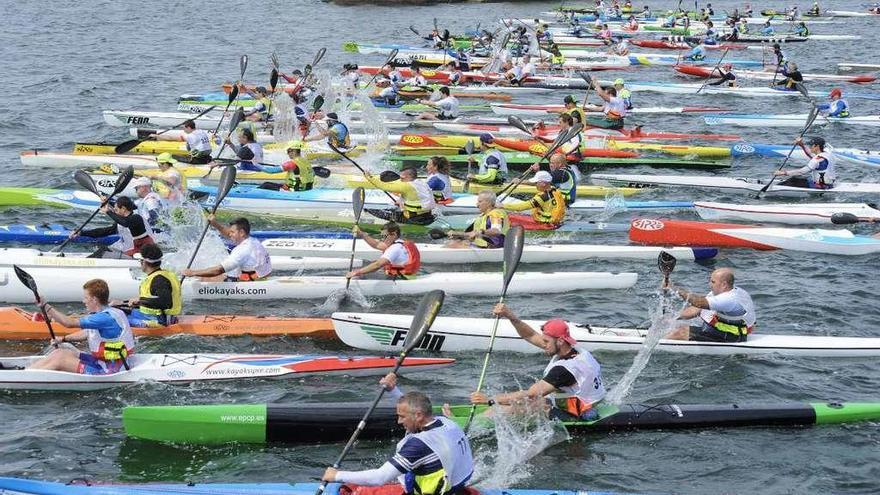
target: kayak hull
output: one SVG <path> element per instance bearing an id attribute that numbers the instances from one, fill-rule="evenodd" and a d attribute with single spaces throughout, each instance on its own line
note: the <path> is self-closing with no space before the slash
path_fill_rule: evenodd
<path id="1" fill-rule="evenodd" d="M 865 203 L 818 203 L 810 204 L 799 203 L 760 205 L 751 205 L 711 202 L 694 202 L 695 208 L 698 215 L 704 220 L 714 221 L 721 220 L 734 220 L 746 222 L 775 223 L 798 225 L 832 225 L 831 216 L 836 213 L 849 213 L 863 220 L 875 220 L 880 221 L 880 210 L 876 209 Z"/>
<path id="2" fill-rule="evenodd" d="M 751 178 L 656 175 L 592 174 L 593 182 L 600 184 L 608 184 L 621 187 L 654 187 L 658 186 L 679 187 L 691 187 L 705 189 L 716 189 L 731 192 L 758 193 L 768 185 L 764 180 Z M 790 196 L 834 196 L 840 194 L 857 194 L 873 197 L 880 193 L 880 184 L 874 183 L 857 183 L 837 182 L 833 189 L 815 189 L 780 185 L 777 181 L 761 194 L 767 195 Z"/>

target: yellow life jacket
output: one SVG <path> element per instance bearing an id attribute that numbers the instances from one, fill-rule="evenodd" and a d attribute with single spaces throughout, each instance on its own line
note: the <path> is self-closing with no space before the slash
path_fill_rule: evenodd
<path id="1" fill-rule="evenodd" d="M 161 276 L 169 280 L 172 288 L 172 307 L 166 310 L 151 308 L 143 304 L 139 308 L 140 312 L 145 314 L 158 316 L 161 315 L 172 316 L 181 314 L 182 308 L 182 299 L 180 282 L 174 273 L 167 270 L 156 270 L 147 276 L 140 285 L 139 296 L 142 300 L 154 297 L 150 290 L 152 282 L 156 277 Z"/>
<path id="2" fill-rule="evenodd" d="M 549 224 L 561 224 L 565 216 L 566 208 L 565 199 L 562 193 L 555 187 L 549 191 L 537 194 L 531 199 L 532 207 L 532 216 L 537 222 Z"/>
<path id="3" fill-rule="evenodd" d="M 315 177 L 311 162 L 305 157 L 299 157 L 293 160 L 296 164 L 298 169 L 297 171 L 289 171 L 287 177 L 287 184 L 290 189 L 296 190 L 300 187 L 306 186 L 314 183 Z"/>

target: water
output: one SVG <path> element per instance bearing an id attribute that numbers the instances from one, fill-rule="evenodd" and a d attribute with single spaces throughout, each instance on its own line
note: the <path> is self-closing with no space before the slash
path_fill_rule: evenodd
<path id="1" fill-rule="evenodd" d="M 248 81 L 266 85 L 273 51 L 285 72 L 309 62 L 321 46 L 329 49 L 318 71 L 334 71 L 346 62 L 379 64 L 383 58 L 344 54 L 339 47 L 346 41 L 415 43 L 408 25 L 430 30 L 432 16 L 455 32 L 503 16 L 532 16 L 555 3 L 446 4 L 430 7 L 337 6 L 316 1 L 172 2 L 163 4 L 99 1 L 51 4 L 0 0 L 6 23 L 0 35 L 4 95 L 0 100 L 0 184 L 75 188 L 69 169 L 26 170 L 17 157 L 25 149 L 69 150 L 75 141 L 126 140 L 126 133 L 103 124 L 101 109 L 171 110 L 179 94 L 213 90 L 238 77 L 240 54 L 249 54 Z M 374 392 L 374 379 L 326 378 L 266 382 L 230 383 L 176 387 L 147 384 L 98 393 L 13 393 L 0 395 L 0 474 L 66 481 L 83 476 L 106 481 L 307 481 L 333 462 L 342 445 L 178 447 L 126 440 L 121 429 L 120 408 L 133 404 L 185 404 L 363 400 Z M 522 463 L 528 476 L 510 475 L 517 486 L 687 493 L 875 493 L 880 475 L 880 433 L 875 423 L 838 427 L 636 432 L 580 436 L 558 444 Z M 696 291 L 707 290 L 708 275 L 714 267 L 731 266 L 758 306 L 758 331 L 768 333 L 877 337 L 876 258 L 727 250 L 709 264 L 679 262 L 672 283 Z M 655 353 L 637 379 L 626 401 L 709 403 L 827 400 L 876 401 L 880 366 L 875 359 L 686 356 Z M 641 278 L 635 288 L 617 291 L 593 291 L 537 297 L 510 296 L 507 301 L 521 315 L 533 318 L 564 317 L 597 325 L 647 327 L 660 277 L 653 263 L 590 261 L 537 267 L 521 266 L 521 270 L 601 270 L 638 272 Z M 143 343 L 144 352 L 358 353 L 336 342 L 278 337 L 210 339 L 183 336 Z M 815 26 L 816 33 L 851 33 L 865 35 L 864 42 L 807 42 L 784 47 L 806 72 L 830 72 L 835 61 L 876 61 L 876 19 L 858 19 L 849 24 Z M 412 375 L 401 380 L 403 388 L 423 390 L 437 401 L 463 402 L 475 386 L 484 349 L 461 355 L 457 366 L 432 375 Z M 718 96 L 691 98 L 636 93 L 637 105 L 713 104 L 744 112 L 806 113 L 807 102 L 799 98 L 767 100 Z M 546 366 L 544 357 L 495 352 L 492 357 L 485 387 L 491 393 L 531 384 Z M 239 312 L 243 314 L 327 315 L 333 308 L 319 301 L 227 302 L 221 304 L 191 304 L 190 312 Z M 72 226 L 86 217 L 84 213 L 49 209 L 16 208 L 0 212 L 0 223 L 58 221 Z M 692 115 L 638 116 L 648 130 L 717 132 Z M 813 130 L 838 146 L 876 147 L 876 129 L 851 127 Z M 489 317 L 497 297 L 446 297 L 443 315 Z M 348 468 L 378 467 L 394 446 L 391 440 L 360 443 L 346 462 Z M 597 353 L 607 385 L 614 387 L 633 363 L 634 354 Z M 794 139 L 798 129 L 724 129 L 752 142 L 786 143 Z M 739 160 L 723 175 L 769 177 L 779 160 Z M 667 67 L 605 73 L 601 78 L 684 81 Z M 742 196 L 667 190 L 647 192 L 638 199 L 744 200 Z M 369 299 L 371 312 L 413 312 L 417 297 Z M 878 181 L 876 170 L 840 164 L 840 179 Z M 625 244 L 625 234 L 557 237 L 553 240 Z M 0 342 L 3 355 L 40 352 L 45 344 Z M 850 100 L 857 114 L 877 114 L 877 101 Z M 283 222 L 251 216 L 257 228 L 283 228 Z M 498 449 L 496 440 L 476 440 L 475 449 Z M 856 0 L 834 2 L 834 8 L 859 10 Z M 734 7 L 733 1 L 715 1 L 716 12 Z M 622 210 L 614 221 L 626 221 L 637 213 Z M 342 310 L 357 310 L 362 306 L 348 298 Z M 735 57 L 759 59 L 757 52 L 740 51 Z M 674 7 L 674 2 L 651 2 L 652 7 Z M 561 102 L 562 94 L 533 101 Z M 878 91 L 871 86 L 851 88 L 860 92 Z M 479 479 L 492 479 L 494 469 L 488 469 Z M 474 269 L 461 264 L 449 270 Z"/>

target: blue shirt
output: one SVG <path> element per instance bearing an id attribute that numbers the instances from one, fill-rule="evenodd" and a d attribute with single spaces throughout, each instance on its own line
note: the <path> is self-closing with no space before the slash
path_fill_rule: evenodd
<path id="1" fill-rule="evenodd" d="M 79 321 L 80 328 L 87 330 L 94 330 L 98 332 L 103 339 L 114 339 L 119 337 L 122 333 L 123 329 L 113 317 L 107 311 L 99 311 L 80 318 Z"/>

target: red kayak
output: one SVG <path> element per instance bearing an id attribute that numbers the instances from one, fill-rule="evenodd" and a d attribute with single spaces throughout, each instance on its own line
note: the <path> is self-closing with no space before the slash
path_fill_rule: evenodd
<path id="1" fill-rule="evenodd" d="M 732 248 L 751 248 L 761 250 L 772 250 L 777 248 L 769 245 L 750 241 L 713 231 L 719 229 L 742 229 L 752 227 L 748 225 L 673 220 L 665 219 L 653 219 L 639 218 L 632 221 L 629 233 L 630 240 L 637 243 L 648 245 L 679 246 L 706 246 Z"/>
<path id="2" fill-rule="evenodd" d="M 633 39 L 630 43 L 640 47 L 656 49 L 685 50 L 689 50 L 693 47 L 684 42 L 674 42 L 663 40 Z M 737 44 L 723 43 L 725 44 L 709 45 L 703 45 L 707 49 L 745 49 L 748 45 L 741 44 Z"/>
<path id="3" fill-rule="evenodd" d="M 854 75 L 816 74 L 803 74 L 805 80 L 822 81 L 831 81 L 855 83 L 860 84 L 873 82 L 877 80 L 877 76 L 869 74 Z M 673 69 L 682 74 L 700 77 L 709 77 L 711 73 L 715 77 L 721 77 L 718 73 L 714 72 L 714 68 L 690 65 L 676 65 Z M 772 79 L 774 74 L 770 72 L 744 70 L 736 70 L 736 74 L 745 78 Z"/>

